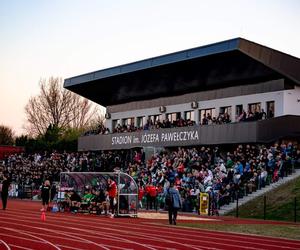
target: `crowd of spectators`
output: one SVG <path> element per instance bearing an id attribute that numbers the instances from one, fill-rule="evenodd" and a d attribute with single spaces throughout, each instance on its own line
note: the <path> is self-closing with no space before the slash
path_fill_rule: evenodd
<path id="1" fill-rule="evenodd" d="M 86 136 L 90 135 L 103 134 L 109 134 L 110 132 L 109 128 L 106 128 L 103 123 L 100 123 L 97 127 L 97 128 L 89 130 L 83 133 L 85 134 L 82 135 Z"/>
<path id="2" fill-rule="evenodd" d="M 146 130 L 150 130 L 164 128 L 171 128 L 192 126 L 196 125 L 196 122 L 190 119 L 185 119 L 179 118 L 171 122 L 168 119 L 161 121 L 158 119 L 154 121 L 152 119 L 148 119 L 145 125 L 138 127 L 133 124 L 117 124 L 115 128 L 113 128 L 112 133 L 120 133 L 141 131 Z M 262 108 L 261 111 L 252 112 L 251 110 L 245 111 L 244 109 L 242 112 L 236 119 L 237 122 L 241 122 L 262 120 L 275 117 L 271 109 L 269 112 L 268 117 L 265 111 Z M 220 113 L 216 118 L 209 113 L 202 116 L 200 123 L 201 125 L 222 124 L 226 124 L 232 122 L 230 115 L 226 112 L 224 113 Z M 83 135 L 108 134 L 111 131 L 102 124 L 96 129 L 87 131 Z"/>
<path id="3" fill-rule="evenodd" d="M 137 131 L 150 130 L 164 128 L 170 128 L 181 127 L 194 126 L 195 124 L 195 122 L 189 119 L 185 120 L 185 119 L 178 118 L 180 119 L 175 120 L 172 122 L 167 119 L 162 121 L 162 123 L 159 119 L 155 121 L 151 120 L 153 119 L 148 119 L 145 125 L 141 127 L 137 127 L 133 125 L 123 125 L 123 126 L 119 124 L 116 127 L 113 131 L 113 133 L 133 132 Z"/>
<path id="4" fill-rule="evenodd" d="M 250 110 L 249 109 L 247 113 L 244 109 L 238 118 L 237 117 L 237 121 L 252 121 L 263 120 L 269 118 L 273 118 L 274 116 L 274 114 L 272 110 L 269 110 L 268 115 L 268 117 L 264 109 L 261 109 L 261 111 L 257 111 L 253 112 Z"/>
<path id="5" fill-rule="evenodd" d="M 222 124 L 229 123 L 231 122 L 230 115 L 227 113 L 223 113 L 225 114 L 218 114 L 220 115 L 216 118 L 217 117 L 213 117 L 209 114 L 204 114 L 203 119 L 202 117 L 201 125 L 205 125 L 218 124 Z"/>
<path id="6" fill-rule="evenodd" d="M 239 145 L 232 150 L 227 150 L 216 147 L 178 148 L 152 155 L 150 159 L 146 160 L 144 151 L 112 151 L 76 153 L 46 153 L 30 155 L 21 154 L 8 156 L 0 166 L 0 172 L 10 177 L 11 181 L 21 186 L 26 185 L 31 185 L 33 189 L 38 189 L 44 180 L 48 178 L 51 182 L 59 182 L 60 172 L 100 172 L 120 170 L 129 174 L 136 180 L 140 189 L 139 197 L 142 206 L 163 208 L 164 202 L 162 195 L 169 182 L 174 182 L 182 197 L 183 211 L 197 211 L 199 202 L 197 200 L 200 192 L 208 192 L 213 199 L 215 207 L 219 207 L 232 201 L 237 193 L 241 195 L 252 192 L 268 183 L 275 182 L 280 178 L 291 172 L 293 167 L 300 167 L 300 149 L 291 143 L 268 146 L 264 145 Z"/>

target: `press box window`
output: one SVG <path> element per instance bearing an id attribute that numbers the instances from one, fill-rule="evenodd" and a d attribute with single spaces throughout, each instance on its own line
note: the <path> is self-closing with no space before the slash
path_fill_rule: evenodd
<path id="1" fill-rule="evenodd" d="M 267 104 L 267 109 L 266 114 L 267 112 L 267 118 L 273 118 L 275 113 L 275 102 L 273 101 L 268 101 Z"/>
<path id="2" fill-rule="evenodd" d="M 185 120 L 188 120 L 195 121 L 194 112 L 195 111 L 186 111 L 185 114 Z"/>
<path id="3" fill-rule="evenodd" d="M 201 125 L 204 117 L 205 115 L 207 119 L 208 116 L 211 116 L 211 118 L 216 117 L 216 109 L 214 108 L 210 108 L 212 109 L 204 109 L 199 111 L 200 113 L 200 121 Z"/>
<path id="4" fill-rule="evenodd" d="M 261 103 L 251 103 L 253 104 L 248 104 L 248 108 L 250 112 L 251 111 L 253 114 L 257 112 L 261 112 Z"/>
<path id="5" fill-rule="evenodd" d="M 134 125 L 134 118 L 133 117 L 131 118 L 127 118 L 122 120 L 122 125 L 126 125 L 124 126 L 130 125 Z"/>
<path id="6" fill-rule="evenodd" d="M 231 110 L 232 110 L 231 106 L 224 106 L 226 107 L 221 107 L 220 110 L 220 114 L 224 114 L 227 113 L 230 117 L 231 115 Z"/>
<path id="7" fill-rule="evenodd" d="M 167 114 L 167 119 L 171 122 L 173 122 L 179 119 L 180 119 L 181 115 L 181 113 L 179 112 L 175 112 L 177 113 L 171 113 Z"/>
<path id="8" fill-rule="evenodd" d="M 144 118 L 144 116 L 142 117 L 137 117 L 137 126 L 138 128 L 142 128 L 144 126 L 143 122 Z"/>
<path id="9" fill-rule="evenodd" d="M 162 115 L 161 114 L 159 115 L 153 115 L 149 116 L 149 119 L 154 123 L 157 121 L 161 121 L 162 123 Z"/>

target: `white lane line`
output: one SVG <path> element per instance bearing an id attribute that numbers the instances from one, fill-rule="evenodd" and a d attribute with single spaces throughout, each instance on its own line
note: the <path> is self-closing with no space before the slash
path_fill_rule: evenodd
<path id="1" fill-rule="evenodd" d="M 0 235 L 5 236 L 10 238 L 14 238 L 26 241 L 29 241 L 39 243 L 44 244 L 44 243 L 37 240 L 25 238 L 23 237 L 12 235 L 8 235 L 7 233 L 3 234 L 5 233 L 0 233 Z"/>
<path id="2" fill-rule="evenodd" d="M 48 228 L 47 229 L 39 227 L 34 227 L 26 225 L 23 225 L 23 226 L 36 229 L 45 231 L 49 233 L 50 232 L 66 236 L 66 238 L 61 237 L 52 235 L 50 236 L 54 238 L 59 238 L 65 240 L 71 240 L 67 237 L 70 237 L 74 239 L 72 241 L 82 242 L 91 244 L 101 248 L 102 249 L 108 250 L 110 249 L 106 247 L 101 244 L 96 243 L 92 241 L 82 238 L 78 236 L 74 237 L 75 236 L 62 232 L 58 232 L 54 230 L 52 230 Z M 38 235 L 45 236 L 45 234 L 33 232 L 31 232 L 30 236 L 43 240 L 43 238 L 35 236 L 33 235 Z M 23 231 L 23 230 L 17 230 L 15 231 L 25 234 L 28 234 Z M 44 241 L 46 241 L 53 245 L 54 246 L 53 244 L 48 241 L 44 239 Z M 19 225 L 21 224 L 13 223 Z M 56 248 L 59 249 L 61 248 Z M 12 228 L 11 230 L 13 230 Z"/>
<path id="3" fill-rule="evenodd" d="M 89 244 L 96 245 L 96 246 L 106 250 L 108 250 L 110 249 L 106 247 L 102 244 L 99 244 L 95 242 L 91 241 L 87 239 L 81 238 L 83 237 L 76 236 L 70 235 L 72 234 L 63 233 L 60 231 L 59 233 L 56 231 L 48 229 L 39 228 L 39 229 L 49 231 L 47 232 L 57 233 L 61 235 L 64 235 L 68 237 L 73 237 L 71 238 L 75 239 L 73 238 L 80 240 L 80 242 L 88 243 Z M 35 233 L 37 232 L 32 232 L 32 234 L 40 235 L 44 235 L 43 234 Z M 56 237 L 57 239 L 57 236 L 50 235 L 52 236 L 50 237 Z M 58 237 L 61 238 L 63 237 Z M 62 238 L 65 239 L 67 238 Z"/>
<path id="4" fill-rule="evenodd" d="M 135 239 L 139 238 L 144 241 L 145 237 L 147 237 L 147 239 L 158 242 L 164 241 L 163 242 L 169 243 L 173 245 L 178 245 L 186 247 L 188 245 L 178 242 L 176 242 L 160 238 L 157 238 L 157 236 L 153 237 L 152 235 L 152 237 L 146 234 L 141 234 L 140 232 L 138 237 L 135 233 L 130 233 L 133 235 L 126 235 L 128 236 Z M 95 234 L 103 236 L 105 235 L 110 237 L 116 239 L 116 241 L 120 241 L 120 237 L 115 237 L 116 233 L 105 233 L 107 234 L 101 233 L 97 233 L 94 231 L 89 231 L 90 233 L 89 235 L 77 234 L 76 238 L 78 238 L 78 235 L 82 236 L 91 237 L 92 237 L 91 234 Z M 127 243 L 132 243 L 139 245 L 152 249 L 153 247 L 157 247 L 158 246 L 153 246 L 149 244 L 148 243 L 146 247 L 145 245 L 145 244 L 138 243 L 138 242 L 127 239 L 123 239 L 123 241 L 131 241 Z M 87 231 L 87 229 L 83 229 L 75 228 L 71 227 L 72 230 L 83 231 L 85 234 Z M 124 234 L 124 230 L 109 229 L 120 234 Z M 21 224 L 24 226 L 39 229 L 39 230 L 44 228 L 35 227 Z M 193 249 L 199 249 L 199 247 L 194 247 L 190 245 L 189 247 Z M 62 223 L 70 225 L 72 223 L 61 222 L 60 220 L 60 223 Z M 17 222 L 22 221 L 27 222 L 24 220 L 16 220 L 19 221 Z M 101 228 L 100 229 L 104 230 L 106 229 L 107 231 L 107 228 Z M 64 229 L 67 227 L 62 226 L 58 226 L 59 227 L 63 227 Z M 31 222 L 31 224 L 33 223 L 37 223 L 35 222 Z M 50 228 L 46 230 L 50 231 Z M 57 230 L 53 232 L 57 233 Z M 97 237 L 93 237 L 97 239 L 99 238 Z M 178 239 L 174 237 L 174 240 Z M 97 229 L 99 229 L 100 228 L 98 226 Z M 16 216 L 19 217 L 21 216 Z"/>
<path id="5" fill-rule="evenodd" d="M 71 224 L 70 221 L 74 221 L 75 217 L 74 219 L 69 218 L 71 217 L 69 215 L 67 219 L 67 223 L 64 224 Z M 221 244 L 215 242 L 216 238 L 214 237 L 209 237 L 212 238 L 213 242 L 217 244 Z M 294 249 L 291 247 L 287 247 L 276 245 L 276 247 L 289 248 Z M 92 222 L 88 223 L 86 220 L 85 222 L 85 225 L 92 224 L 96 224 Z M 251 247 L 244 246 L 243 248 L 246 248 L 251 249 Z M 260 243 L 260 245 L 265 245 L 270 246 L 270 244 L 262 244 Z M 66 220 L 60 217 L 60 220 L 62 223 L 62 220 Z M 109 226 L 112 227 L 112 224 L 109 224 L 105 223 Z M 24 218 L 23 214 L 22 216 L 20 216 L 18 217 Z M 210 233 L 211 236 L 214 233 Z M 148 233 L 148 238 L 149 236 L 149 231 Z M 179 232 L 177 232 L 177 234 L 178 236 Z M 228 241 L 231 241 L 227 239 L 225 239 Z M 227 245 L 231 245 L 226 243 L 225 243 Z M 59 218 L 59 217 L 56 216 L 56 218 Z M 224 237 L 221 239 L 224 240 Z M 259 244 L 259 243 L 254 242 L 257 244 Z M 77 219 L 79 218 L 81 217 L 77 217 Z M 85 219 L 88 217 L 84 217 Z M 75 222 L 78 223 L 78 221 Z M 102 226 L 101 229 L 103 229 Z M 133 227 L 129 228 L 132 229 L 132 228 Z M 176 234 L 176 233 L 172 233 L 175 234 Z M 239 241 L 234 241 L 237 242 Z M 102 222 L 101 224 L 103 224 Z M 117 224 L 116 222 L 115 224 Z M 98 223 L 97 225 L 99 225 Z M 140 232 L 139 234 L 141 234 Z M 207 236 L 206 238 L 208 238 Z M 241 240 L 240 242 L 242 242 Z M 234 246 L 236 246 L 235 244 Z M 242 247 L 241 245 L 240 247 Z M 99 230 L 99 227 L 98 228 Z M 153 230 L 153 227 L 152 228 Z M 124 233 L 124 230 L 123 231 Z M 243 242 L 244 244 L 244 241 Z"/>
<path id="6" fill-rule="evenodd" d="M 82 229 L 71 227 L 67 227 L 73 230 L 82 231 L 88 233 L 89 233 L 89 235 L 85 235 L 85 236 L 90 237 L 96 237 L 94 236 L 90 236 L 91 233 L 92 234 L 102 236 L 108 237 L 106 236 L 108 236 L 113 239 L 115 239 L 120 242 L 121 240 L 120 235 L 122 234 L 118 234 L 116 235 L 118 236 L 114 236 L 117 234 L 106 233 L 101 232 L 97 232 L 90 230 L 86 229 Z M 126 243 L 133 244 L 135 245 L 142 246 L 149 249 L 156 250 L 156 249 L 151 246 L 147 246 L 144 244 L 134 241 L 130 240 L 126 238 L 122 238 L 123 242 Z M 104 230 L 106 229 L 107 231 L 107 228 L 101 228 Z M 121 231 L 121 233 L 124 233 L 124 231 Z M 71 233 L 74 234 L 76 235 L 76 233 Z"/>
<path id="7" fill-rule="evenodd" d="M 156 234 L 154 238 L 149 235 L 149 231 L 147 234 L 143 234 L 140 232 L 139 231 L 139 236 L 143 236 L 147 237 L 146 239 L 152 240 L 155 241 L 162 241 L 178 245 L 182 245 L 185 247 L 187 247 L 187 245 L 191 248 L 198 249 L 198 247 L 184 243 L 179 243 L 178 241 L 178 237 L 173 236 L 175 237 L 170 236 L 167 238 L 174 238 L 174 241 L 172 241 L 160 238 L 161 239 L 157 239 L 157 235 Z M 212 243 L 219 246 L 227 245 L 228 246 L 237 247 L 236 244 L 225 243 L 221 242 L 215 242 L 216 239 L 213 237 L 209 237 L 213 240 Z M 198 245 L 199 241 L 200 241 L 207 244 L 211 244 L 211 242 L 206 240 L 192 239 L 188 240 L 192 243 L 192 241 L 197 243 Z M 254 247 L 244 246 L 243 244 L 243 246 L 239 246 L 240 248 L 249 249 L 257 249 Z M 112 226 L 111 224 L 107 224 L 107 226 L 110 226 L 110 230 L 117 231 L 123 233 L 124 233 L 124 230 L 114 230 L 111 228 Z M 103 230 L 107 230 L 107 228 L 101 227 L 97 226 L 99 227 L 93 227 L 95 228 Z M 69 225 L 72 224 L 68 221 L 64 223 Z M 139 238 L 137 235 L 133 235 L 132 237 L 137 238 Z M 85 222 L 85 226 L 89 225 L 87 224 L 89 223 Z M 24 218 L 23 214 L 22 216 L 17 216 L 23 218 Z M 77 229 L 78 231 L 78 228 L 72 228 L 76 230 Z M 267 244 L 259 244 L 261 245 L 265 245 Z M 60 220 L 60 224 L 62 221 L 63 220 Z M 230 241 L 231 240 L 225 239 L 226 240 Z M 139 237 L 142 238 L 144 239 L 144 237 Z M 287 248 L 289 247 L 285 247 L 285 249 Z M 138 242 L 133 241 L 136 243 Z M 103 234 L 104 233 L 100 234 L 103 235 Z M 225 238 L 221 239 L 224 240 L 224 239 Z M 270 245 L 266 245 L 268 246 L 270 246 Z M 293 249 L 295 248 L 290 248 Z"/>
<path id="8" fill-rule="evenodd" d="M 61 249 L 52 243 L 40 237 L 35 236 L 30 234 L 31 233 L 27 233 L 23 231 L 17 230 L 10 228 L 4 227 L 0 227 L 0 228 L 4 228 L 3 229 L 11 231 L 20 233 L 21 234 L 29 236 L 39 240 L 54 247 L 55 249 L 60 250 L 61 250 Z"/>
<path id="9" fill-rule="evenodd" d="M 138 233 L 140 237 L 137 236 L 136 233 L 130 232 L 131 233 L 127 233 L 127 235 L 128 238 L 128 236 L 134 238 L 134 239 L 139 238 L 142 240 L 146 239 L 144 238 L 154 241 L 159 242 L 163 241 L 167 243 L 171 243 L 173 245 L 175 244 L 180 245 L 186 247 L 187 244 L 181 243 L 176 240 L 178 239 L 177 237 L 173 237 L 175 241 L 176 242 L 168 240 L 167 239 L 157 238 L 157 235 L 151 237 L 149 234 L 144 234 Z M 123 234 L 124 234 L 124 230 L 114 229 L 110 228 L 109 230 Z M 94 228 L 102 230 L 107 230 L 107 228 L 105 227 L 100 227 L 100 229 L 98 225 L 98 227 L 94 227 Z M 60 221 L 60 223 L 69 224 L 67 225 L 73 224 L 68 221 L 66 222 Z M 190 246 L 190 247 L 195 249 L 199 249 L 200 248 Z M 106 224 L 106 225 L 111 227 L 113 225 L 109 224 Z M 77 228 L 72 228 L 72 229 L 76 230 L 80 230 Z M 16 216 L 19 217 L 24 218 L 24 216 Z M 134 241 L 132 242 L 135 242 L 137 244 L 141 244 Z M 90 237 L 92 237 L 89 235 L 84 235 Z M 199 242 L 195 240 L 191 240 L 197 242 L 197 243 Z M 95 233 L 94 231 L 90 233 Z M 115 235 L 115 233 L 111 233 L 114 235 Z M 204 247 L 202 247 L 206 249 L 208 248 Z M 83 231 L 86 232 L 86 230 Z M 100 234 L 103 235 L 103 233 Z M 81 236 L 83 235 L 81 234 L 80 234 Z M 128 235 L 128 234 L 132 234 L 130 235 Z M 119 238 L 116 239 L 119 240 Z M 49 219 L 48 222 L 49 224 Z M 77 223 L 78 225 L 78 220 Z M 105 234 L 108 235 L 110 234 Z"/>
<path id="10" fill-rule="evenodd" d="M 11 250 L 11 249 L 7 243 L 5 241 L 1 240 L 0 241 L 0 245 L 2 243 L 6 248 L 7 250 Z"/>
<path id="11" fill-rule="evenodd" d="M 12 244 L 9 244 L 11 247 L 16 248 L 27 250 L 34 250 L 34 249 L 20 246 Z"/>
<path id="12" fill-rule="evenodd" d="M 149 231 L 148 234 L 144 234 L 138 233 L 140 237 L 140 238 L 145 239 L 145 238 L 153 241 L 157 241 L 159 242 L 164 241 L 164 242 L 178 245 L 191 248 L 194 249 L 199 249 L 199 247 L 195 247 L 192 245 L 186 243 L 182 243 L 178 242 L 178 237 L 167 237 L 170 238 L 174 238 L 174 241 L 166 240 L 168 239 L 157 238 L 157 234 L 153 237 L 149 236 Z M 208 245 L 211 244 L 211 241 L 196 239 L 189 239 L 190 242 L 193 241 L 197 244 L 200 242 L 208 244 Z M 222 247 L 222 246 L 227 245 L 225 246 L 237 247 L 237 246 L 232 244 L 224 243 L 213 242 L 213 244 L 218 245 Z M 127 240 L 123 239 L 123 241 L 131 241 L 127 243 L 134 243 L 146 247 L 144 244 L 138 243 L 138 242 L 126 239 Z M 88 231 L 84 229 L 73 228 L 75 227 L 69 227 L 73 230 L 74 230 L 86 232 Z M 244 246 L 238 246 L 241 249 L 258 249 L 256 248 Z M 120 230 L 112 229 L 110 227 L 110 230 L 116 231 L 120 233 L 124 233 L 124 230 Z M 97 229 L 107 230 L 107 227 L 103 227 L 101 228 L 97 227 Z M 138 239 L 136 233 L 131 236 Z M 68 224 L 72 224 L 68 222 L 68 223 L 60 221 L 60 223 Z M 94 231 L 90 231 L 91 235 L 96 233 Z M 120 241 L 119 237 L 114 237 L 110 235 L 110 237 L 116 238 Z M 103 236 L 108 234 L 100 233 L 102 234 L 97 234 Z M 17 216 L 20 217 L 24 218 L 24 216 Z M 111 226 L 111 223 L 106 225 Z M 78 226 L 78 221 L 77 224 Z M 59 225 L 54 225 L 57 226 Z"/>
<path id="13" fill-rule="evenodd" d="M 60 244 L 57 244 L 57 246 L 64 248 L 66 248 L 76 250 L 86 250 L 81 248 L 75 247 L 77 248 L 73 247 Z"/>
<path id="14" fill-rule="evenodd" d="M 254 239 L 255 244 L 266 245 L 266 242 L 272 242 L 274 246 L 278 247 L 282 244 L 282 240 L 286 240 L 288 239 L 281 239 L 269 237 L 263 238 L 259 238 L 262 236 L 257 235 L 249 236 L 251 237 L 238 234 L 222 232 L 217 232 L 206 230 L 195 230 L 194 228 L 193 233 L 198 235 L 202 238 L 205 234 L 207 238 L 212 238 L 214 242 L 217 239 L 223 240 L 225 235 L 230 237 L 226 237 L 226 241 L 231 241 L 234 243 L 238 242 L 245 243 L 245 241 L 253 242 Z M 181 228 L 179 233 L 177 228 L 160 225 L 154 225 L 148 226 L 144 224 L 141 230 L 145 230 L 146 227 L 153 229 L 155 227 L 161 229 L 162 226 L 167 228 L 166 233 L 168 234 L 179 235 L 181 238 L 183 235 L 190 236 L 191 232 L 192 231 Z M 93 217 L 87 218 L 89 217 L 85 217 L 85 223 L 96 224 L 94 221 L 101 218 Z M 128 224 L 118 222 L 113 225 L 119 225 L 118 229 L 123 226 L 128 229 Z M 299 247 L 300 246 L 299 242 L 288 240 L 289 242 L 286 244 L 294 245 Z M 68 221 L 70 220 L 74 221 L 72 218 L 74 218 L 77 223 L 79 218 L 83 218 L 82 216 L 75 219 L 74 216 L 68 214 Z M 51 214 L 51 217 L 59 218 L 62 219 L 61 214 Z M 38 213 L 36 212 L 30 211 L 32 215 Z M 139 225 L 135 225 L 134 229 L 139 228 Z M 88 220 L 90 219 L 95 220 L 93 221 Z M 269 243 L 268 246 L 272 246 Z M 100 222 L 103 223 L 103 221 Z M 67 214 L 62 214 L 65 215 Z"/>
<path id="15" fill-rule="evenodd" d="M 43 230 L 52 231 L 52 232 L 66 235 L 69 235 L 61 232 L 62 231 L 58 232 L 57 230 L 55 231 L 49 230 L 51 229 L 46 229 L 38 227 L 31 226 L 18 223 L 14 223 L 10 222 L 9 224 L 13 224 L 25 227 L 39 229 L 39 230 Z M 105 247 L 104 246 L 92 241 L 90 241 L 86 239 L 80 238 L 78 235 L 82 236 L 84 234 L 76 234 L 76 236 L 74 236 L 78 239 L 81 239 L 91 244 L 93 244 L 101 247 L 108 250 L 110 249 Z M 156 250 L 155 248 L 144 246 L 145 245 L 134 241 L 133 241 L 126 239 L 122 239 L 124 243 L 125 242 L 131 244 L 139 245 L 149 249 Z M 118 236 L 113 236 L 102 232 L 97 234 L 98 235 L 108 237 L 108 241 L 109 240 L 112 240 L 110 238 L 114 239 L 119 242 L 120 242 L 120 237 Z M 77 228 L 69 227 L 70 229 L 80 231 L 87 232 L 87 230 Z M 9 218 L 12 220 L 21 221 L 26 222 L 35 223 L 35 222 L 23 220 Z M 65 229 L 67 228 L 63 226 L 53 225 L 58 227 L 62 227 Z M 90 231 L 91 233 L 95 233 L 94 231 Z M 90 235 L 86 235 L 84 236 L 90 237 Z M 17 231 L 20 232 L 24 232 L 22 231 Z M 37 234 L 35 233 L 33 232 L 33 234 Z M 96 238 L 99 239 L 99 237 Z"/>
<path id="16" fill-rule="evenodd" d="M 162 241 L 166 243 L 170 243 L 172 245 L 178 245 L 190 248 L 191 249 L 195 249 L 199 250 L 199 247 L 194 246 L 184 243 L 176 242 L 177 238 L 174 238 L 174 241 L 172 241 L 160 238 L 157 238 L 157 236 L 153 237 L 150 236 L 146 234 L 141 234 L 140 232 L 138 237 L 136 234 L 129 236 L 135 239 L 139 238 L 142 240 L 146 239 L 145 238 L 153 241 L 160 242 Z M 87 229 L 83 229 L 73 228 L 73 227 L 70 229 L 76 230 L 83 231 L 83 233 L 87 233 Z M 130 240 L 130 244 L 132 242 L 134 242 L 134 244 L 138 244 L 145 247 L 145 245 L 137 242 L 135 241 Z M 88 235 L 83 235 L 87 237 L 92 237 L 91 234 L 95 234 L 95 231 L 90 231 L 90 234 Z M 120 234 L 124 233 L 124 230 L 113 230 Z M 147 248 L 150 248 L 150 245 L 151 244 L 147 244 Z M 107 230 L 107 228 L 100 227 L 102 228 L 100 229 Z M 103 236 L 104 236 L 104 233 L 100 233 L 102 234 L 97 234 Z M 58 227 L 63 227 L 65 230 L 65 227 L 61 226 L 55 226 Z M 82 232 L 80 235 L 81 236 L 83 236 Z M 108 234 L 108 236 L 112 237 L 112 236 Z M 158 246 L 153 246 L 151 245 L 152 247 L 156 247 Z M 70 223 L 64 223 L 67 224 L 72 224 Z M 18 222 L 21 220 L 17 220 Z M 96 228 L 99 229 L 99 227 Z M 99 238 L 97 237 L 96 237 L 97 239 Z M 118 240 L 120 239 L 118 238 L 117 238 Z M 29 226 L 32 227 L 34 226 Z"/>
<path id="17" fill-rule="evenodd" d="M 116 246 L 112 246 L 107 244 L 105 244 L 106 247 L 118 249 L 127 250 L 135 250 L 131 248 L 125 248 Z"/>

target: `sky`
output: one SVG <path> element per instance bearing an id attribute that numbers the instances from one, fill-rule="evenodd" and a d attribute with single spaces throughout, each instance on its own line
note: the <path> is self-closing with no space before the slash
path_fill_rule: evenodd
<path id="1" fill-rule="evenodd" d="M 242 37 L 284 52 L 300 58 L 300 1 L 296 0 L 190 0 L 117 0 L 111 1 L 92 0 L 0 0 L 0 124 L 11 127 L 17 136 L 26 133 L 23 128 L 26 123 L 24 108 L 30 97 L 35 96 L 39 93 L 39 82 L 40 78 L 59 77 L 66 78 L 93 71 L 152 57 L 238 37 Z"/>

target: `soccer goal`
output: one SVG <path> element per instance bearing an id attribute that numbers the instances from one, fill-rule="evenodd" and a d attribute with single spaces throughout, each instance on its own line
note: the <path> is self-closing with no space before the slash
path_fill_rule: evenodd
<path id="1" fill-rule="evenodd" d="M 123 172 L 119 171 L 117 172 L 61 172 L 60 177 L 60 182 L 58 196 L 58 201 L 62 201 L 65 197 L 65 192 L 72 190 L 76 191 L 82 198 L 86 191 L 87 190 L 107 190 L 108 184 L 108 178 L 110 178 L 116 182 L 117 186 L 117 192 L 115 208 L 116 208 L 115 216 L 128 216 L 137 217 L 138 207 L 138 187 L 134 179 L 129 175 Z"/>

